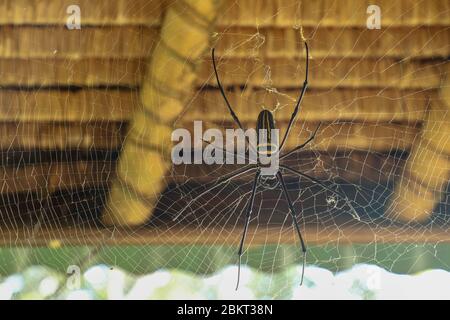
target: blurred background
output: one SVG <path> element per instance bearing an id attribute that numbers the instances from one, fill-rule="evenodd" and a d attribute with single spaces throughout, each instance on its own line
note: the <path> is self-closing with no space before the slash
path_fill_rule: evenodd
<path id="1" fill-rule="evenodd" d="M 436 298 L 448 298 L 450 259 L 449 209 L 450 147 L 450 0 L 390 1 L 179 0 L 0 0 L 0 157 L 2 173 L 0 195 L 0 299 L 23 299 L 222 298 L 418 298 L 431 287 Z M 289 159 L 287 164 L 346 194 L 362 220 L 352 219 L 347 202 L 302 178 L 286 176 L 308 249 L 305 286 L 298 288 L 302 259 L 287 204 L 279 190 L 258 191 L 244 251 L 241 289 L 235 293 L 237 251 L 244 224 L 242 213 L 250 194 L 253 175 L 246 175 L 197 199 L 178 221 L 172 219 L 209 184 L 239 167 L 234 165 L 172 165 L 172 130 L 185 127 L 193 134 L 193 121 L 202 120 L 203 130 L 236 128 L 216 85 L 210 53 L 214 46 L 220 78 L 230 102 L 245 128 L 254 128 L 259 111 L 271 110 L 283 135 L 304 81 L 306 56 L 303 41 L 310 47 L 309 87 L 286 145 L 286 151 L 304 142 L 321 122 L 316 139 Z"/>

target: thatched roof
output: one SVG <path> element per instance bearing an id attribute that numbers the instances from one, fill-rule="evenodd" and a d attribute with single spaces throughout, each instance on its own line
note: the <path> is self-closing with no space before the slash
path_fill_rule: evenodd
<path id="1" fill-rule="evenodd" d="M 353 149 L 353 156 L 361 156 L 365 161 L 334 162 L 335 167 L 348 169 L 348 180 L 361 181 L 361 175 L 349 173 L 372 172 L 373 176 L 364 176 L 371 181 L 398 179 L 396 174 L 381 174 L 368 169 L 394 163 L 389 154 L 396 151 L 410 151 L 421 131 L 428 108 L 428 101 L 437 101 L 450 54 L 450 1 L 377 1 L 382 10 L 382 27 L 379 31 L 366 29 L 367 9 L 371 1 L 305 1 L 233 0 L 225 2 L 218 16 L 211 43 L 216 47 L 222 81 L 229 91 L 229 97 L 246 126 L 253 126 L 262 104 L 273 109 L 278 103 L 277 119 L 281 125 L 289 119 L 292 100 L 296 98 L 304 73 L 304 55 L 300 27 L 311 48 L 310 88 L 305 98 L 299 121 L 288 144 L 292 146 L 306 138 L 320 120 L 324 122 L 323 128 L 311 150 L 319 152 L 346 152 Z M 3 150 L 3 194 L 39 193 L 48 185 L 51 192 L 69 190 L 108 189 L 115 174 L 115 160 L 126 135 L 126 127 L 135 112 L 143 109 L 140 92 L 154 48 L 161 44 L 160 32 L 167 6 L 171 4 L 175 13 L 182 14 L 186 9 L 179 2 L 150 0 L 78 1 L 82 14 L 82 29 L 72 31 L 64 27 L 67 17 L 66 8 L 72 1 L 11 0 L 0 3 L 0 111 L 1 131 L 0 146 Z M 212 73 L 210 56 L 205 54 L 199 61 L 198 76 L 189 92 L 196 96 L 186 98 L 186 108 L 173 125 L 189 127 L 194 119 L 204 119 L 210 126 L 227 123 L 230 119 L 226 112 Z M 9 197 L 3 197 L 3 212 L 18 204 Z M 95 155 L 106 153 L 114 160 L 104 161 Z M 172 88 L 176 94 L 185 95 L 184 87 Z M 59 156 L 52 160 L 50 154 L 56 152 Z M 74 153 L 84 156 L 67 156 Z M 18 155 L 33 155 L 26 158 Z"/>

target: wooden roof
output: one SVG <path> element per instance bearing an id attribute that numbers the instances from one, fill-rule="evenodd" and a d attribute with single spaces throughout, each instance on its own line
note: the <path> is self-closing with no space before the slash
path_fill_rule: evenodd
<path id="1" fill-rule="evenodd" d="M 323 130 L 308 151 L 323 152 L 345 152 L 350 150 L 365 155 L 363 166 L 398 164 L 389 154 L 396 151 L 409 151 L 419 133 L 429 102 L 437 99 L 450 54 L 450 1 L 377 1 L 382 9 L 382 27 L 379 31 L 366 29 L 367 9 L 371 1 L 325 0 L 309 1 L 227 0 L 218 18 L 212 45 L 216 46 L 219 71 L 233 104 L 246 126 L 252 126 L 262 105 L 272 108 L 281 106 L 275 115 L 281 126 L 288 121 L 292 104 L 296 97 L 304 75 L 304 53 L 299 26 L 311 47 L 310 88 L 305 98 L 299 120 L 288 143 L 292 147 L 309 135 L 319 121 L 324 121 Z M 168 1 L 142 0 L 77 1 L 82 13 L 82 30 L 69 30 L 64 26 L 67 18 L 66 9 L 73 1 L 29 0 L 0 2 L 0 142 L 3 176 L 2 185 L 3 205 L 0 216 L 14 203 L 10 195 L 40 192 L 51 185 L 50 192 L 91 188 L 107 189 L 115 171 L 115 158 L 106 163 L 96 156 L 100 152 L 114 153 L 120 150 L 132 112 L 142 108 L 139 93 L 146 66 L 156 45 L 160 45 L 159 32 Z M 201 60 L 195 93 L 174 126 L 189 127 L 194 119 L 204 119 L 209 125 L 226 124 L 230 120 L 212 74 L 211 60 L 208 55 Z M 83 161 L 73 156 L 49 162 L 49 154 L 55 152 L 85 154 Z M 40 155 L 28 160 L 16 154 L 34 153 Z M 355 162 L 348 172 L 362 172 Z M 382 176 L 383 181 L 393 180 L 395 174 Z M 336 158 L 333 166 L 340 166 Z"/>

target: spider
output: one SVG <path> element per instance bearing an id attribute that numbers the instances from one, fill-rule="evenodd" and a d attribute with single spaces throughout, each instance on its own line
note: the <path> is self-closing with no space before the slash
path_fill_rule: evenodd
<path id="1" fill-rule="evenodd" d="M 238 251 L 238 271 L 236 289 L 237 290 L 239 286 L 241 260 L 243 253 L 244 244 L 254 204 L 255 196 L 258 185 L 261 185 L 265 189 L 273 189 L 280 186 L 288 205 L 294 227 L 300 241 L 301 249 L 303 257 L 302 271 L 300 285 L 302 285 L 304 276 L 307 248 L 300 229 L 297 219 L 297 213 L 287 189 L 283 174 L 287 172 L 307 179 L 338 196 L 345 200 L 352 212 L 351 214 L 355 219 L 360 220 L 359 216 L 347 197 L 342 192 L 332 189 L 315 178 L 307 174 L 294 169 L 280 163 L 278 169 L 271 175 L 261 175 L 261 170 L 264 166 L 260 160 L 262 152 L 260 147 L 266 147 L 265 151 L 265 155 L 272 156 L 279 156 L 279 161 L 287 158 L 302 149 L 312 141 L 313 141 L 320 127 L 320 123 L 305 142 L 291 150 L 285 153 L 280 153 L 289 135 L 292 126 L 295 121 L 297 115 L 308 85 L 309 59 L 309 50 L 307 42 L 305 40 L 306 60 L 305 77 L 303 85 L 279 148 L 268 140 L 268 143 L 263 144 L 257 135 L 257 163 L 246 165 L 242 168 L 222 177 L 212 186 L 208 188 L 190 201 L 177 215 L 174 219 L 175 220 L 194 202 L 201 197 L 219 186 L 227 183 L 234 178 L 250 172 L 255 171 L 255 175 L 253 181 L 250 199 L 246 208 L 244 228 Z M 237 124 L 239 128 L 245 131 L 243 126 L 228 100 L 218 75 L 215 58 L 214 47 L 211 52 L 213 67 L 219 89 L 233 120 Z M 269 131 L 276 128 L 273 113 L 268 110 L 262 110 L 258 116 L 256 126 L 256 132 L 260 132 L 260 129 Z M 234 156 L 239 156 L 235 151 Z M 248 145 L 250 143 L 247 138 Z"/>

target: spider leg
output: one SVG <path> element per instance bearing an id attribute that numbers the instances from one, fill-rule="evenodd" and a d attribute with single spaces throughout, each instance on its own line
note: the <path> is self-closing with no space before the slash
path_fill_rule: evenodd
<path id="1" fill-rule="evenodd" d="M 197 200 L 204 195 L 214 189 L 221 185 L 222 185 L 228 182 L 232 179 L 246 173 L 256 169 L 256 165 L 248 165 L 241 169 L 235 171 L 219 179 L 215 184 L 208 188 L 197 196 L 189 201 L 189 202 L 173 219 L 173 220 L 177 220 L 185 211 L 188 208 Z"/>
<path id="2" fill-rule="evenodd" d="M 217 70 L 216 66 L 215 57 L 215 48 L 213 48 L 212 51 L 212 55 L 213 67 L 215 74 L 218 86 L 223 97 L 225 101 L 231 115 L 234 120 L 243 131 L 245 131 L 240 121 L 235 113 L 232 108 L 225 94 L 225 92 L 220 81 Z"/>
<path id="3" fill-rule="evenodd" d="M 242 131 L 246 131 L 245 130 L 238 117 L 231 106 L 227 98 L 219 77 L 216 66 L 215 55 L 215 48 L 213 48 L 211 54 L 212 55 L 213 67 L 218 87 L 219 87 L 221 94 L 224 99 L 228 109 L 233 119 Z M 251 145 L 249 140 L 247 136 L 246 135 L 246 140 L 248 144 L 247 149 L 247 151 L 249 147 L 253 149 L 253 151 L 257 151 L 256 150 L 253 145 Z"/>
<path id="4" fill-rule="evenodd" d="M 314 139 L 321 125 L 321 123 L 319 123 L 315 130 L 307 140 L 302 144 L 296 147 L 290 151 L 280 157 L 280 161 L 281 160 L 285 158 L 288 157 L 293 154 L 297 151 L 302 149 Z"/>
<path id="5" fill-rule="evenodd" d="M 248 229 L 248 227 L 254 203 L 255 195 L 258 181 L 260 174 L 258 170 L 255 175 L 255 176 L 252 188 L 252 193 L 248 205 L 245 218 L 245 221 L 243 234 L 241 239 L 239 248 L 238 253 L 238 272 L 236 288 L 235 290 L 237 290 L 239 286 L 240 275 L 241 259 L 243 252 L 243 247 Z"/>
<path id="6" fill-rule="evenodd" d="M 319 185 L 323 188 L 331 192 L 332 192 L 342 198 L 350 208 L 351 210 L 351 214 L 353 218 L 359 221 L 361 220 L 359 215 L 353 206 L 348 198 L 341 192 L 333 189 L 329 187 L 317 179 L 297 170 L 296 170 L 284 165 L 280 165 L 280 168 L 284 169 L 300 176 L 306 178 L 315 183 Z"/>
<path id="7" fill-rule="evenodd" d="M 305 44 L 306 56 L 306 69 L 305 74 L 306 72 L 305 78 L 301 92 L 296 104 L 296 105 L 292 114 L 286 131 L 280 146 L 279 150 L 281 150 L 289 134 L 291 128 L 299 110 L 299 108 L 308 85 L 309 60 L 309 50 L 306 41 L 303 43 Z"/>
<path id="8" fill-rule="evenodd" d="M 306 258 L 307 249 L 300 230 L 297 220 L 297 215 L 295 210 L 288 193 L 287 188 L 282 175 L 278 170 L 277 177 L 282 187 L 283 191 L 284 194 L 289 206 L 293 223 L 296 229 L 298 236 L 300 240 L 303 256 L 303 264 L 300 285 L 302 285 L 303 281 Z"/>

